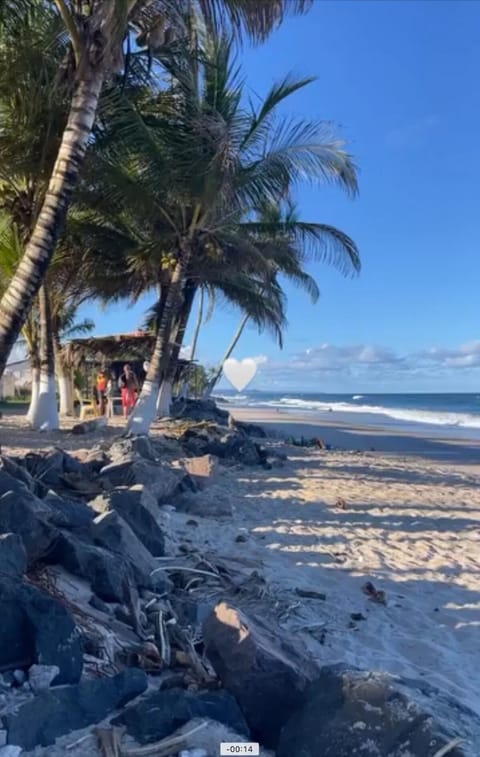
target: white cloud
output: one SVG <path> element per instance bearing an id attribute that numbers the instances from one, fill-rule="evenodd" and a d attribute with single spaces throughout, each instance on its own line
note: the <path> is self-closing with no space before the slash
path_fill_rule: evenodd
<path id="1" fill-rule="evenodd" d="M 280 360 L 268 360 L 257 361 L 259 368 L 259 377 L 270 382 L 274 376 L 279 383 L 320 385 L 329 380 L 347 382 L 351 378 L 357 384 L 362 382 L 381 388 L 382 381 L 391 382 L 402 382 L 410 377 L 427 380 L 478 370 L 480 381 L 480 341 L 461 345 L 453 349 L 433 347 L 417 352 L 400 354 L 389 348 L 366 344 L 338 346 L 327 344 L 309 348 Z"/>

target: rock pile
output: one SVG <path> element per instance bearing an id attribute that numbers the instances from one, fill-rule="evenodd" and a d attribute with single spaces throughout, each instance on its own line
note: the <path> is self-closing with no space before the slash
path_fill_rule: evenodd
<path id="1" fill-rule="evenodd" d="M 86 727 L 94 739 L 78 754 L 141 755 L 141 745 L 157 745 L 150 753 L 217 757 L 220 731 L 228 741 L 259 741 L 265 757 L 274 748 L 278 757 L 344 757 L 357 753 L 369 757 L 433 757 L 448 744 L 450 757 L 471 755 L 467 745 L 451 746 L 452 738 L 471 738 L 473 723 L 480 728 L 475 715 L 421 683 L 340 668 L 318 668 L 263 620 L 250 618 L 227 601 L 202 600 L 188 588 L 203 575 L 212 577 L 228 599 L 231 594 L 227 572 L 208 564 L 184 571 L 181 554 L 175 557 L 175 568 L 168 569 L 163 513 L 172 506 L 195 512 L 195 516 L 211 515 L 221 463 L 268 464 L 269 453 L 242 430 L 218 427 L 219 412 L 210 409 L 216 423 L 198 423 L 158 445 L 146 438 L 122 439 L 76 458 L 58 449 L 26 455 L 23 459 L 0 458 L 0 757 L 45 747 L 45 754 L 72 754 L 69 747 L 58 747 L 65 735 Z"/>

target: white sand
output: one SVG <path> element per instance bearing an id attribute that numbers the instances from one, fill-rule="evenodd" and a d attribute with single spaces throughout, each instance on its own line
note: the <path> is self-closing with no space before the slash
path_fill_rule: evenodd
<path id="1" fill-rule="evenodd" d="M 286 626 L 292 631 L 306 624 L 323 624 L 324 638 L 321 644 L 322 627 L 301 635 L 320 663 L 347 662 L 363 668 L 382 670 L 427 680 L 480 713 L 480 498 L 479 477 L 480 449 L 479 445 L 431 441 L 402 435 L 399 455 L 367 452 L 308 450 L 290 447 L 286 467 L 269 471 L 247 468 L 226 474 L 224 482 L 236 506 L 234 521 L 212 531 L 212 524 L 202 520 L 194 540 L 203 538 L 223 554 L 263 560 L 262 574 L 282 593 L 300 605 L 291 612 Z M 370 435 L 335 428 L 304 426 L 294 431 L 308 436 L 321 435 L 329 442 L 350 439 L 350 449 L 370 448 Z M 278 414 L 236 409 L 234 417 L 262 422 L 273 418 L 291 433 L 291 419 Z M 367 579 L 387 594 L 387 606 L 375 604 L 361 590 Z M 293 591 L 296 586 L 326 592 L 326 601 L 298 598 Z M 374 446 L 392 448 L 393 438 L 379 431 Z M 235 543 L 239 528 L 246 528 L 251 534 L 247 543 Z M 367 618 L 352 625 L 350 613 L 361 612 Z M 335 505 L 339 496 L 347 502 L 345 511 Z"/>

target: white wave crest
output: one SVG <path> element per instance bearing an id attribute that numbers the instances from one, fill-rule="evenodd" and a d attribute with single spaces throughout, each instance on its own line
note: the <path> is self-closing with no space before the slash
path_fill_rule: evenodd
<path id="1" fill-rule="evenodd" d="M 480 429 L 480 415 L 476 415 L 464 413 L 438 412 L 418 409 L 389 408 L 382 406 L 374 406 L 354 404 L 346 402 L 335 402 L 331 403 L 318 401 L 284 397 L 279 400 L 268 401 L 264 404 L 276 407 L 284 407 L 307 411 L 327 412 L 331 411 L 349 413 L 383 415 L 400 421 L 445 426 L 451 426 Z"/>

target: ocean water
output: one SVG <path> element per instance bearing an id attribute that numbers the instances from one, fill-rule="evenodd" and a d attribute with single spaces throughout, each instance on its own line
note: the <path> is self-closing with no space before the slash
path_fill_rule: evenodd
<path id="1" fill-rule="evenodd" d="M 233 391 L 218 392 L 217 398 L 222 397 L 226 403 L 240 406 L 266 408 L 277 408 L 292 414 L 310 415 L 317 420 L 337 421 L 359 425 L 372 426 L 408 431 L 418 431 L 431 434 L 462 438 L 480 439 L 480 393 L 412 394 L 331 394 L 319 393 L 246 391 L 240 394 Z"/>

